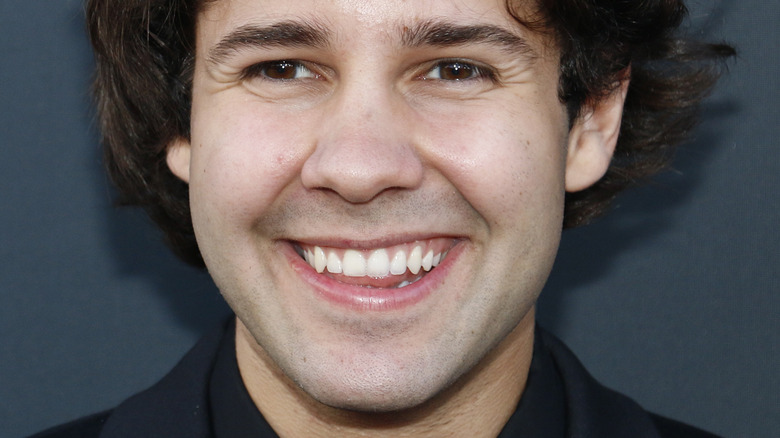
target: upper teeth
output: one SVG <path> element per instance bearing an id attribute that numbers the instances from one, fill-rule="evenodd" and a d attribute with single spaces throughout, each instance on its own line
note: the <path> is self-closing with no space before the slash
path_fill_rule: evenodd
<path id="1" fill-rule="evenodd" d="M 408 270 L 415 275 L 421 270 L 428 271 L 439 264 L 446 255 L 446 251 L 434 252 L 434 249 L 430 249 L 424 254 L 423 244 L 414 244 L 409 252 L 407 247 L 383 248 L 365 251 L 350 249 L 343 250 L 324 248 L 317 246 L 302 251 L 304 259 L 319 273 L 326 272 L 353 277 L 368 276 L 376 278 L 382 278 L 391 275 L 402 275 Z"/>

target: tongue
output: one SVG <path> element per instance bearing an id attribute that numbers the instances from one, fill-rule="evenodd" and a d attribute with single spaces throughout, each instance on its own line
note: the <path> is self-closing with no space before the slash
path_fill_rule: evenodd
<path id="1" fill-rule="evenodd" d="M 335 274 L 325 271 L 320 275 L 325 275 L 342 283 L 364 287 L 377 288 L 397 288 L 402 282 L 407 282 L 411 283 L 421 278 L 426 273 L 423 269 L 416 275 L 408 271 L 401 275 L 391 275 L 381 278 L 375 278 L 368 276 L 352 277 L 341 274 Z"/>

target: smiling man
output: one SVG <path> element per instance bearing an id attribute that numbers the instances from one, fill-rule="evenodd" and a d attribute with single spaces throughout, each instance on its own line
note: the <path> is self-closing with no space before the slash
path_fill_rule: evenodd
<path id="1" fill-rule="evenodd" d="M 98 68 L 96 87 L 110 172 L 128 202 L 144 206 L 164 230 L 174 250 L 186 260 L 207 269 L 237 317 L 204 339 L 160 384 L 113 409 L 41 436 L 120 436 L 211 437 L 256 436 L 540 436 L 652 437 L 710 435 L 650 413 L 592 380 L 561 343 L 534 325 L 534 305 L 551 270 L 563 226 L 580 225 L 601 212 L 620 189 L 662 167 L 670 149 L 691 125 L 696 106 L 717 77 L 709 62 L 730 54 L 730 47 L 687 43 L 672 37 L 686 10 L 680 2 L 444 0 L 370 1 L 263 0 L 165 1 L 92 0 L 87 7 Z"/>

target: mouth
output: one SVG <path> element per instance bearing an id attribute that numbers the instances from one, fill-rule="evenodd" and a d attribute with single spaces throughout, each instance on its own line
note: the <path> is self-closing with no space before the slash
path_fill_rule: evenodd
<path id="1" fill-rule="evenodd" d="M 296 252 L 318 273 L 345 284 L 374 288 L 403 288 L 418 281 L 435 268 L 446 258 L 449 251 L 456 243 L 455 239 L 445 238 L 438 238 L 400 244 L 382 248 L 366 249 L 339 248 L 299 243 L 295 245 Z"/>
<path id="2" fill-rule="evenodd" d="M 462 240 L 449 237 L 419 240 L 383 247 L 365 248 L 319 245 L 301 242 L 290 242 L 295 254 L 291 250 L 290 255 L 294 257 L 293 266 L 323 297 L 335 303 L 346 305 L 354 310 L 386 310 L 397 309 L 418 302 L 433 291 L 444 279 L 449 268 L 456 258 L 462 245 L 458 245 Z"/>

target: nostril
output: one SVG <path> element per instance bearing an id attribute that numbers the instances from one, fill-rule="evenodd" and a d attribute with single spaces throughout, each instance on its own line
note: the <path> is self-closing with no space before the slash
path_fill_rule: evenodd
<path id="1" fill-rule="evenodd" d="M 381 193 L 389 189 L 400 190 L 414 188 L 420 184 L 422 179 L 422 166 L 408 146 L 389 146 L 385 144 L 344 144 L 320 143 L 302 166 L 301 176 L 304 187 L 311 189 L 326 189 L 334 192 L 351 203 L 362 203 L 369 202 Z"/>

